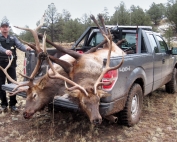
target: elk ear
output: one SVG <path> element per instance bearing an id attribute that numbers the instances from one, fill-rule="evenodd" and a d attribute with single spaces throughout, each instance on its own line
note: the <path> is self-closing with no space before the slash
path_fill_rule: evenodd
<path id="1" fill-rule="evenodd" d="M 105 97 L 111 96 L 110 95 L 110 94 L 102 90 L 98 90 L 98 94 L 100 98 Z"/>
<path id="2" fill-rule="evenodd" d="M 76 89 L 75 90 L 69 91 L 69 94 L 70 96 L 79 98 L 79 96 L 81 92 L 80 90 Z"/>
<path id="3" fill-rule="evenodd" d="M 44 88 L 46 85 L 46 80 L 45 79 L 41 79 L 38 84 L 38 86 L 40 89 L 44 89 Z"/>

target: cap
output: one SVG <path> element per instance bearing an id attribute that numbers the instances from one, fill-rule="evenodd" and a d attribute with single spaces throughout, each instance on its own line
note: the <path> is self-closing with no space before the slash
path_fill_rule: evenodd
<path id="1" fill-rule="evenodd" d="M 4 17 L 1 22 L 1 27 L 4 25 L 9 26 L 9 20 L 5 17 Z"/>
<path id="2" fill-rule="evenodd" d="M 9 26 L 9 23 L 7 22 L 1 22 L 1 27 L 4 25 Z"/>

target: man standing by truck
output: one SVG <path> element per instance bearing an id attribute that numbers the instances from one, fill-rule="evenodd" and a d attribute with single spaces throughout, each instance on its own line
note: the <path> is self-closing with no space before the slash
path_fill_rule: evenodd
<path id="1" fill-rule="evenodd" d="M 27 50 L 31 50 L 31 48 L 27 46 L 27 47 L 22 44 L 16 37 L 9 34 L 10 27 L 9 26 L 9 22 L 6 17 L 4 17 L 1 23 L 0 28 L 1 33 L 0 34 L 0 67 L 1 65 L 4 69 L 8 64 L 8 56 L 10 57 L 12 54 L 14 58 L 12 63 L 8 70 L 7 71 L 10 76 L 15 80 L 16 80 L 16 62 L 17 58 L 16 53 L 16 48 L 20 49 L 22 51 L 26 52 Z M 0 69 L 0 96 L 1 102 L 0 113 L 5 112 L 7 112 L 8 108 L 7 110 L 8 103 L 5 91 L 1 89 L 2 84 L 5 84 L 6 79 L 6 75 Z M 18 112 L 18 108 L 15 106 L 17 102 L 16 97 L 17 96 L 10 96 L 9 107 L 10 108 L 12 112 Z M 8 83 L 10 83 L 9 79 L 8 81 L 7 79 Z"/>

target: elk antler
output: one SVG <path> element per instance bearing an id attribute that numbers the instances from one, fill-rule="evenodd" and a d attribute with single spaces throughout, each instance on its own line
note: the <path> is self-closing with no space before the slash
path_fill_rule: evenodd
<path id="1" fill-rule="evenodd" d="M 11 60 L 8 55 L 8 58 L 9 62 L 5 69 L 0 66 L 0 68 L 4 73 L 9 80 L 13 83 L 19 85 L 19 83 L 10 77 L 8 73 L 7 74 L 7 69 L 10 67 L 13 60 L 13 55 L 11 55 Z"/>
<path id="2" fill-rule="evenodd" d="M 98 23 L 98 21 L 96 20 L 94 15 L 90 15 L 90 17 L 98 27 L 99 28 L 102 35 L 105 35 L 107 33 L 103 30 L 102 29 Z"/>
<path id="3" fill-rule="evenodd" d="M 106 43 L 107 43 L 107 40 L 105 38 L 102 42 L 95 47 L 92 48 L 83 54 L 87 54 L 95 52 L 98 48 L 102 46 Z M 112 35 L 111 34 L 111 36 L 112 36 Z M 109 37 L 110 39 L 110 36 Z"/>
<path id="4" fill-rule="evenodd" d="M 50 60 L 55 63 L 59 65 L 64 69 L 66 73 L 69 73 L 70 69 L 72 66 L 71 64 L 63 60 L 61 60 L 53 56 L 49 55 Z M 26 44 L 31 47 L 31 48 L 35 50 L 36 49 L 35 45 L 32 44 L 27 42 L 20 39 L 19 40 L 25 44 Z M 23 76 L 26 78 L 30 78 L 28 77 L 21 74 Z"/>
<path id="5" fill-rule="evenodd" d="M 44 14 L 40 21 L 40 23 L 37 28 L 33 30 L 28 28 L 24 28 L 16 26 L 13 27 L 24 30 L 29 31 L 31 32 L 34 38 L 36 46 L 36 49 L 37 53 L 43 52 L 42 51 L 41 47 L 40 49 L 40 44 L 37 33 L 37 29 L 38 31 L 40 27 L 41 28 L 44 22 L 45 15 Z"/>
<path id="6" fill-rule="evenodd" d="M 18 91 L 13 92 L 14 89 L 13 88 L 12 92 L 8 92 L 9 94 L 9 96 L 13 96 L 17 94 L 18 93 L 23 92 L 27 92 L 27 89 L 29 88 L 21 88 L 17 90 Z"/>
<path id="7" fill-rule="evenodd" d="M 58 51 L 65 53 L 71 56 L 77 60 L 82 57 L 82 54 L 79 54 L 79 53 L 69 49 L 67 49 L 59 45 L 52 42 L 46 38 L 46 42 L 51 45 L 55 47 Z M 44 36 L 38 33 L 39 40 L 40 39 L 44 38 L 42 37 Z"/>
<path id="8" fill-rule="evenodd" d="M 103 16 L 100 14 L 98 14 L 98 16 L 103 27 L 103 29 L 107 36 L 108 33 L 104 22 Z"/>
<path id="9" fill-rule="evenodd" d="M 86 90 L 81 86 L 69 79 L 61 75 L 54 70 L 54 74 L 56 74 L 54 76 L 50 76 L 48 72 L 48 76 L 53 79 L 54 79 L 58 78 L 63 80 L 68 83 L 75 86 L 72 87 L 70 88 L 67 87 L 66 82 L 65 85 L 66 89 L 71 91 L 71 90 L 75 89 L 79 89 L 80 90 L 84 93 L 85 93 L 86 96 L 88 96 L 88 94 Z M 51 68 L 52 63 L 49 64 L 51 64 L 50 66 Z"/>
<path id="10" fill-rule="evenodd" d="M 27 86 L 31 87 L 33 86 L 33 82 L 34 78 L 36 75 L 43 61 L 44 59 L 45 61 L 46 55 L 48 53 L 44 52 L 43 51 L 40 47 L 39 38 L 38 40 L 37 30 L 43 25 L 44 21 L 44 16 L 43 16 L 40 21 L 40 23 L 37 28 L 33 30 L 28 28 L 25 28 L 14 26 L 15 27 L 19 29 L 20 29 L 24 30 L 29 31 L 31 32 L 33 36 L 35 41 L 35 45 L 31 44 L 27 44 L 27 42 L 24 43 L 31 46 L 29 47 L 32 47 L 38 54 L 38 58 L 37 63 L 30 77 L 28 77 L 24 75 L 20 74 L 21 75 L 26 78 L 30 80 L 29 81 L 28 83 L 18 85 L 14 90 L 13 88 L 13 91 L 22 86 Z M 23 40 L 22 42 L 24 42 Z"/>
<path id="11" fill-rule="evenodd" d="M 51 69 L 54 73 L 54 76 L 50 76 L 48 72 L 47 73 L 49 77 L 54 79 L 57 78 L 61 79 L 68 83 L 75 86 L 73 87 L 76 89 L 77 88 L 84 92 L 88 97 L 88 94 L 86 90 L 82 87 L 76 83 L 65 77 L 61 75 L 56 71 L 55 72 L 54 66 L 53 66 L 51 61 L 50 60 L 48 55 L 47 58 L 48 59 L 46 59 Z M 43 47 L 46 48 L 46 42 L 45 43 L 44 41 L 46 41 L 46 37 L 45 33 L 43 37 Z"/>
<path id="12" fill-rule="evenodd" d="M 5 69 L 0 66 L 0 68 L 4 73 L 9 80 L 13 83 L 18 85 L 15 89 L 11 90 L 13 91 L 22 86 L 26 86 L 27 85 L 19 84 L 18 82 L 11 78 L 7 72 L 7 70 L 10 66 L 13 60 L 13 55 L 11 55 L 11 60 L 8 56 L 9 62 Z M 27 90 L 28 89 L 24 88 L 19 90 L 14 92 L 10 92 L 10 96 L 12 96 L 20 92 L 23 92 Z"/>
<path id="13" fill-rule="evenodd" d="M 33 49 L 34 50 L 36 50 L 36 48 L 35 44 L 32 44 L 25 41 L 19 38 L 18 38 L 22 43 L 27 45 Z"/>
<path id="14" fill-rule="evenodd" d="M 46 59 L 52 71 L 54 72 L 55 76 L 50 76 L 49 74 L 47 75 L 51 78 L 59 78 L 75 86 L 81 90 L 87 95 L 88 95 L 88 94 L 85 89 L 74 82 L 63 76 L 56 72 L 53 66 L 51 61 L 50 60 L 48 55 Z M 44 34 L 43 39 L 43 50 L 46 51 L 46 41 L 45 43 L 46 39 L 46 34 Z M 27 84 L 22 84 L 24 85 L 19 85 L 18 87 L 24 86 Z M 53 56 L 52 59 L 54 59 Z M 32 79 L 31 76 L 30 79 Z"/>
<path id="15" fill-rule="evenodd" d="M 103 36 L 107 39 L 109 47 L 109 49 L 107 59 L 107 60 L 105 68 L 103 68 L 103 70 L 101 74 L 97 80 L 94 85 L 94 93 L 97 94 L 97 88 L 98 86 L 104 84 L 105 85 L 107 84 L 105 84 L 102 82 L 100 82 L 102 79 L 105 73 L 109 72 L 108 71 L 117 69 L 122 65 L 124 60 L 124 56 L 123 56 L 122 61 L 116 66 L 112 67 L 108 66 L 110 65 L 110 58 L 112 47 L 112 39 L 111 37 L 110 41 L 106 35 Z M 108 82 L 108 83 L 107 86 L 108 85 L 112 82 Z M 123 53 L 121 54 L 123 55 Z M 109 33 L 110 35 L 110 32 Z"/>
<path id="16" fill-rule="evenodd" d="M 49 73 L 47 73 L 49 77 L 55 79 L 53 78 L 58 78 L 64 80 L 65 82 L 66 89 L 70 89 L 69 90 L 78 88 L 79 89 L 85 93 L 87 97 L 88 95 L 88 94 L 86 90 L 81 86 L 67 78 L 61 75 L 56 71 L 55 70 L 52 64 L 52 63 L 48 57 L 47 61 L 51 69 L 54 73 L 54 76 L 50 76 Z M 46 47 L 46 41 L 45 43 L 46 39 L 46 35 L 44 33 L 43 40 L 43 47 Z M 67 87 L 66 82 L 72 85 L 74 85 L 74 87 L 70 88 Z"/>

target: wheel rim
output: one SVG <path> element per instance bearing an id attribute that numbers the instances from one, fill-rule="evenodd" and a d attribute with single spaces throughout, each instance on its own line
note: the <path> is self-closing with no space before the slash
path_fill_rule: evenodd
<path id="1" fill-rule="evenodd" d="M 176 72 L 175 77 L 174 83 L 175 89 L 176 91 L 177 89 L 177 74 Z"/>
<path id="2" fill-rule="evenodd" d="M 131 111 L 132 117 L 135 117 L 138 112 L 139 104 L 139 99 L 137 94 L 136 93 L 132 99 Z"/>

